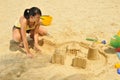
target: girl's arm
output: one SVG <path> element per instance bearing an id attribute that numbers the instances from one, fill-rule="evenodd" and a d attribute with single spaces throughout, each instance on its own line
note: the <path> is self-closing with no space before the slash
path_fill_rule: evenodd
<path id="1" fill-rule="evenodd" d="M 34 45 L 37 50 L 41 51 L 40 48 L 39 44 L 38 43 L 39 33 L 38 33 L 40 25 L 41 24 L 37 24 L 35 27 L 34 36 Z"/>
<path id="2" fill-rule="evenodd" d="M 27 21 L 24 19 L 20 21 L 21 25 L 21 34 L 24 46 L 27 54 L 31 54 L 29 49 L 27 40 L 26 35 L 26 31 Z"/>

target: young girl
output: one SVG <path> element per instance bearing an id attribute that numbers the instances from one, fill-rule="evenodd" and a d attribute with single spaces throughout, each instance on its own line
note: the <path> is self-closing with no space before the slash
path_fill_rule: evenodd
<path id="1" fill-rule="evenodd" d="M 41 35 L 42 36 L 47 34 L 47 32 L 40 27 L 40 18 L 42 14 L 40 9 L 36 7 L 31 7 L 33 8 L 27 9 L 24 11 L 24 15 L 20 17 L 19 21 L 14 25 L 12 32 L 12 36 L 14 41 L 18 42 L 22 42 L 24 47 L 26 51 L 27 56 L 29 57 L 33 57 L 33 56 L 29 49 L 27 40 L 26 35 L 26 33 L 30 33 L 30 37 L 34 40 L 34 47 L 38 50 L 40 50 L 38 43 L 38 36 Z"/>

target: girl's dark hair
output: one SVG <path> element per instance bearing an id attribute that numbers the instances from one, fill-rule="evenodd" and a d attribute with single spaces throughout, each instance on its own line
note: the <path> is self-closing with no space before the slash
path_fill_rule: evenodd
<path id="1" fill-rule="evenodd" d="M 36 7 L 31 7 L 33 8 L 27 9 L 24 11 L 24 17 L 27 19 L 31 18 L 29 17 L 32 16 L 36 16 L 34 15 L 39 14 L 41 17 L 42 13 L 40 9 Z"/>

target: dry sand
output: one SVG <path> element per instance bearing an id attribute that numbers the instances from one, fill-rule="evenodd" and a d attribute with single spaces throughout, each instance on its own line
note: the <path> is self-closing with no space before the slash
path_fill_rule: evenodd
<path id="1" fill-rule="evenodd" d="M 0 80 L 120 80 L 120 75 L 118 74 L 117 73 L 117 69 L 114 68 L 115 63 L 119 63 L 120 62 L 117 57 L 115 52 L 110 49 L 109 46 L 109 42 L 111 38 L 114 34 L 116 34 L 120 27 L 120 1 L 118 0 L 59 0 L 61 1 L 55 0 L 9 0 L 3 1 L 1 0 L 0 3 L 0 30 L 1 34 L 0 43 Z M 36 56 L 32 59 L 27 58 L 24 52 L 19 51 L 19 50 L 14 52 L 9 50 L 9 43 L 11 39 L 12 33 L 12 27 L 17 19 L 23 14 L 24 9 L 34 6 L 38 6 L 37 7 L 41 8 L 43 14 L 46 15 L 50 15 L 54 18 L 51 25 L 47 27 L 43 26 L 41 26 L 48 30 L 50 36 L 40 37 L 44 39 L 44 43 L 41 47 L 43 53 L 35 52 L 32 48 L 31 51 Z M 102 56 L 99 60 L 95 61 L 88 61 L 89 63 L 86 69 L 77 68 L 70 65 L 71 63 L 72 57 L 69 55 L 67 55 L 67 59 L 65 63 L 65 65 L 53 64 L 50 63 L 51 59 L 51 57 L 54 53 L 56 46 L 62 51 L 64 51 L 65 47 L 68 46 L 72 46 L 73 43 L 76 42 L 75 44 L 80 43 L 78 42 L 83 42 L 87 44 L 91 44 L 93 43 L 85 40 L 88 37 L 97 38 L 101 40 L 105 39 L 107 42 L 107 44 L 100 47 L 100 50 L 105 51 L 106 57 L 102 55 L 100 56 Z M 86 49 L 82 47 L 80 48 L 83 53 L 87 53 L 87 49 Z"/>

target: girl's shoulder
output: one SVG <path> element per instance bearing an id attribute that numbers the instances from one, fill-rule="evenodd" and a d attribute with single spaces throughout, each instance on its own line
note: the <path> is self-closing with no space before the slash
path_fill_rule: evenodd
<path id="1" fill-rule="evenodd" d="M 27 24 L 27 19 L 24 18 L 24 16 L 21 16 L 19 19 L 20 24 L 21 23 L 23 23 Z"/>

